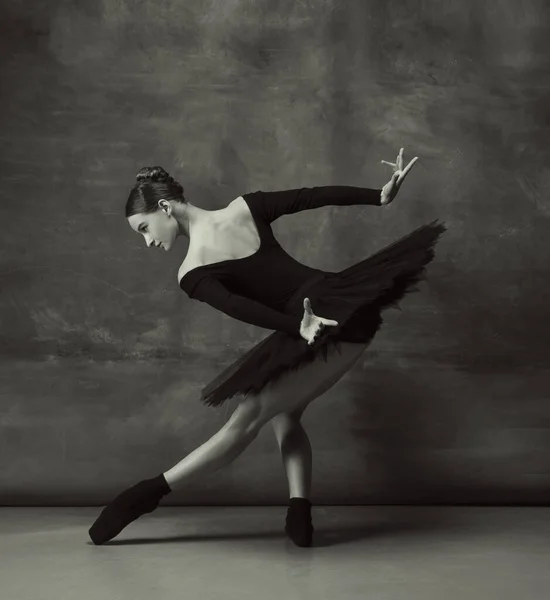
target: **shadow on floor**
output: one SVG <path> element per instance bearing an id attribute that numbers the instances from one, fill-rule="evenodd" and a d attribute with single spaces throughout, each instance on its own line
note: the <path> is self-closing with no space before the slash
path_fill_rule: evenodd
<path id="1" fill-rule="evenodd" d="M 384 518 L 376 522 L 362 523 L 357 519 L 355 523 L 346 523 L 340 526 L 334 524 L 322 525 L 322 518 L 314 518 L 314 530 L 313 547 L 326 547 L 386 536 L 402 536 L 428 534 L 447 529 L 454 529 L 451 515 L 439 512 L 409 515 L 404 508 L 404 513 L 398 517 Z M 128 539 L 114 539 L 104 545 L 130 545 L 145 544 L 226 541 L 233 540 L 265 540 L 275 538 L 286 538 L 281 526 L 281 531 L 265 530 L 260 530 L 253 532 L 224 533 L 214 534 L 207 533 L 199 535 L 195 534 L 157 537 L 143 537 Z M 391 507 L 395 511 L 399 507 Z"/>

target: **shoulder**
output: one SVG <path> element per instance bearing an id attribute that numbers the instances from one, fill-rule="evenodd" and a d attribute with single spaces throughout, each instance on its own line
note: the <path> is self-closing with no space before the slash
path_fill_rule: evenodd
<path id="1" fill-rule="evenodd" d="M 178 270 L 177 277 L 178 286 L 183 277 L 191 270 L 192 266 L 191 266 L 187 263 L 185 259 L 180 266 Z"/>
<path id="2" fill-rule="evenodd" d="M 245 214 L 249 212 L 249 208 L 248 203 L 242 195 L 234 199 L 227 205 L 226 210 L 230 212 L 235 215 L 240 215 Z"/>
<path id="3" fill-rule="evenodd" d="M 190 298 L 194 298 L 195 291 L 198 285 L 203 281 L 211 278 L 211 275 L 204 269 L 199 268 L 203 265 L 197 264 L 194 265 L 188 264 L 184 261 L 178 271 L 177 279 L 178 287 L 184 291 Z"/>
<path id="4" fill-rule="evenodd" d="M 233 217 L 249 219 L 255 216 L 263 216 L 264 211 L 262 193 L 259 189 L 258 191 L 250 192 L 244 194 L 234 199 L 227 207 L 227 209 Z"/>
<path id="5" fill-rule="evenodd" d="M 178 270 L 177 277 L 178 285 L 182 279 L 189 273 L 204 265 L 195 258 L 189 253 L 188 253 Z"/>
<path id="6" fill-rule="evenodd" d="M 212 225 L 211 230 L 215 231 L 218 226 L 222 228 L 226 225 L 238 222 L 243 218 L 250 218 L 252 210 L 251 207 L 253 194 L 243 194 L 230 201 L 226 206 L 218 211 L 219 215 Z"/>

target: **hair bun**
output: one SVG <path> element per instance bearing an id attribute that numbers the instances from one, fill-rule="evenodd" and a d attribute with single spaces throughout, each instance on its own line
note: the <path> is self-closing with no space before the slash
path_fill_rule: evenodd
<path id="1" fill-rule="evenodd" d="M 152 167 L 144 167 L 140 169 L 136 176 L 137 183 L 156 182 L 164 182 L 173 183 L 174 181 L 172 177 L 162 167 L 158 166 Z"/>

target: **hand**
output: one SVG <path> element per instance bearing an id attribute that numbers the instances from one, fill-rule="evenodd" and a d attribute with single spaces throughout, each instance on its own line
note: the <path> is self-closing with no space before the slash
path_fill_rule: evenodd
<path id="1" fill-rule="evenodd" d="M 300 330 L 300 334 L 308 343 L 308 345 L 313 345 L 318 338 L 323 334 L 326 326 L 337 326 L 338 322 L 337 321 L 316 316 L 311 309 L 311 304 L 309 298 L 305 298 L 303 303 L 304 309 L 304 316 L 301 322 Z"/>
<path id="2" fill-rule="evenodd" d="M 392 177 L 388 183 L 382 188 L 381 199 L 381 205 L 386 205 L 392 202 L 401 186 L 402 183 L 409 172 L 418 159 L 418 157 L 413 158 L 409 164 L 403 170 L 403 154 L 404 150 L 402 147 L 397 157 L 396 163 L 392 163 L 384 160 L 380 162 L 392 166 L 394 170 Z"/>

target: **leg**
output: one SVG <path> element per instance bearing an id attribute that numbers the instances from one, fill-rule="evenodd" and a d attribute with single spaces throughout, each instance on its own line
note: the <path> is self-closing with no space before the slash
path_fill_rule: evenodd
<path id="1" fill-rule="evenodd" d="M 242 401 L 235 410 L 226 424 L 211 438 L 163 474 L 172 491 L 181 486 L 191 478 L 216 470 L 230 463 L 245 450 L 256 437 L 264 423 L 262 422 L 259 407 L 254 398 L 247 398 Z"/>
<path id="2" fill-rule="evenodd" d="M 342 352 L 339 363 L 335 369 L 326 377 L 315 391 L 315 395 L 306 399 L 302 405 L 285 412 L 281 412 L 270 420 L 281 452 L 284 466 L 288 481 L 290 497 L 301 497 L 308 498 L 311 490 L 312 454 L 309 439 L 300 421 L 305 408 L 310 402 L 330 389 L 355 363 L 364 351 L 368 345 L 352 343 L 342 343 Z M 335 359 L 330 358 L 329 363 Z"/>
<path id="3" fill-rule="evenodd" d="M 319 360 L 304 366 L 301 370 L 295 371 L 268 385 L 257 395 L 251 395 L 241 401 L 224 427 L 206 442 L 164 473 L 164 477 L 172 490 L 182 486 L 190 478 L 202 475 L 227 465 L 243 452 L 257 436 L 264 424 L 280 415 L 288 415 L 283 410 L 290 410 L 295 419 L 300 417 L 307 404 L 330 388 L 354 364 L 367 346 L 343 342 L 341 354 L 334 352 L 328 358 L 325 370 L 323 361 Z M 290 398 L 286 397 L 292 389 L 293 393 Z"/>
<path id="4" fill-rule="evenodd" d="M 255 439 L 263 423 L 257 401 L 252 398 L 245 400 L 239 405 L 223 428 L 206 442 L 165 473 L 151 479 L 144 480 L 119 494 L 109 505 L 105 507 L 90 529 L 88 534 L 96 545 L 102 544 L 116 536 L 128 525 L 140 516 L 153 511 L 158 505 L 162 497 L 192 477 L 206 472 L 215 470 L 231 462 Z"/>
<path id="5" fill-rule="evenodd" d="M 263 425 L 269 421 L 275 421 L 274 425 L 282 434 L 286 432 L 287 436 L 281 437 L 281 445 L 288 450 L 290 471 L 293 475 L 293 491 L 297 491 L 296 496 L 309 496 L 307 466 L 305 474 L 306 487 L 301 470 L 300 461 L 292 450 L 291 431 L 296 439 L 296 431 L 301 428 L 303 441 L 307 440 L 307 436 L 299 424 L 299 420 L 307 404 L 333 386 L 356 361 L 365 349 L 366 345 L 342 342 L 341 355 L 334 351 L 327 358 L 326 364 L 321 359 L 306 365 L 300 370 L 292 372 L 265 387 L 259 395 L 250 395 L 242 400 L 226 424 L 210 439 L 163 474 L 172 490 L 180 487 L 191 478 L 211 472 L 230 463 L 245 450 L 257 436 Z M 287 427 L 289 421 L 299 427 Z"/>
<path id="6" fill-rule="evenodd" d="M 305 406 L 290 413 L 280 413 L 273 418 L 271 422 L 281 454 L 288 483 L 290 497 L 310 498 L 311 489 L 312 465 L 312 450 L 308 436 L 300 421 Z"/>
<path id="7" fill-rule="evenodd" d="M 311 488 L 312 462 L 312 453 L 309 439 L 300 421 L 305 406 L 291 413 L 281 413 L 273 418 L 271 422 L 279 445 L 287 478 L 290 498 L 286 516 L 285 531 L 291 540 L 298 546 L 307 547 L 311 545 L 314 529 L 311 516 L 311 503 L 309 499 Z"/>
<path id="8" fill-rule="evenodd" d="M 289 412 L 280 413 L 270 420 L 281 452 L 288 483 L 290 499 L 286 519 L 285 531 L 293 542 L 299 546 L 306 547 L 311 545 L 314 530 L 311 517 L 311 503 L 309 499 L 311 490 L 312 458 L 311 446 L 307 434 L 300 421 L 307 404 L 303 404 L 301 407 Z M 340 370 L 336 370 L 333 377 L 326 380 L 322 388 L 318 390 L 318 396 L 331 387 L 340 379 L 343 373 L 353 365 L 367 346 L 350 345 L 345 351 L 349 358 Z"/>
<path id="9" fill-rule="evenodd" d="M 155 509 L 163 496 L 171 491 L 171 484 L 177 486 L 187 479 L 224 466 L 236 458 L 256 437 L 261 427 L 279 413 L 304 406 L 333 384 L 355 361 L 364 347 L 356 344 L 346 344 L 346 349 L 339 354 L 334 351 L 330 352 L 327 363 L 317 360 L 270 383 L 258 395 L 251 395 L 243 399 L 225 426 L 208 441 L 177 464 L 167 472 L 149 480 L 145 480 L 126 490 L 105 508 L 88 532 L 95 544 L 101 544 L 115 537 L 121 530 L 138 517 Z"/>

